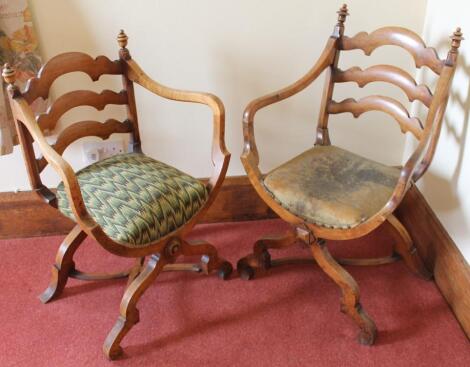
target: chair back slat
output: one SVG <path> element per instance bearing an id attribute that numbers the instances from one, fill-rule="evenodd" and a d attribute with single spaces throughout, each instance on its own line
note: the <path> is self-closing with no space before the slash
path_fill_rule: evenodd
<path id="1" fill-rule="evenodd" d="M 383 27 L 371 33 L 361 32 L 352 37 L 343 36 L 339 45 L 341 50 L 348 50 L 361 49 L 366 55 L 370 55 L 373 51 L 379 47 L 387 45 L 393 45 L 401 47 L 410 53 L 413 57 L 417 68 L 427 66 L 437 74 L 440 74 L 445 63 L 443 60 L 440 60 L 435 49 L 431 47 L 427 47 L 421 38 L 415 33 L 405 28 L 397 27 Z"/>
<path id="2" fill-rule="evenodd" d="M 375 82 L 386 82 L 394 85 L 402 89 L 410 101 L 418 100 L 422 102 L 425 106 L 429 107 L 431 103 L 433 95 L 429 88 L 425 85 L 417 85 L 416 81 L 412 78 L 410 74 L 399 68 L 391 65 L 375 65 L 363 70 L 358 67 L 353 67 L 343 71 L 336 67 L 333 72 L 333 80 L 335 83 L 354 82 L 361 88 L 370 83 Z"/>
<path id="3" fill-rule="evenodd" d="M 122 122 L 115 119 L 109 119 L 103 123 L 96 121 L 81 121 L 69 126 L 60 133 L 53 147 L 59 154 L 62 154 L 69 145 L 75 141 L 84 137 L 92 136 L 101 138 L 102 140 L 109 138 L 110 135 L 116 133 L 128 133 L 132 132 L 132 125 L 130 121 L 126 120 Z M 47 166 L 47 161 L 42 157 L 37 160 L 38 168 L 40 172 Z"/>
<path id="4" fill-rule="evenodd" d="M 354 117 L 358 117 L 362 114 L 369 111 L 381 111 L 386 113 L 393 117 L 398 123 L 403 133 L 410 132 L 419 140 L 422 136 L 423 130 L 421 121 L 415 117 L 410 117 L 410 115 L 406 108 L 399 102 L 392 98 L 384 96 L 370 95 L 357 101 L 351 97 L 340 102 L 331 101 L 328 105 L 328 113 L 333 114 L 348 112 L 352 113 Z"/>
<path id="5" fill-rule="evenodd" d="M 78 52 L 71 52 L 58 55 L 51 59 L 42 67 L 37 76 L 30 79 L 22 95 L 26 102 L 31 104 L 38 98 L 47 99 L 50 94 L 50 88 L 56 79 L 66 74 L 74 72 L 82 72 L 88 75 L 92 81 L 96 81 L 103 75 L 121 75 L 124 82 L 124 89 L 119 92 L 104 90 L 100 93 L 87 90 L 76 90 L 65 93 L 56 99 L 50 106 L 47 111 L 36 116 L 36 120 L 41 130 L 51 130 L 55 128 L 60 118 L 69 111 L 77 107 L 86 106 L 94 107 L 98 111 L 102 110 L 108 105 L 127 105 L 127 110 L 135 109 L 134 93 L 128 93 L 133 91 L 124 72 L 121 59 L 113 61 L 104 56 L 92 57 L 86 54 Z M 134 133 L 134 128 L 138 129 L 137 122 L 128 118 L 123 122 L 113 119 L 109 119 L 103 123 L 96 121 L 83 121 L 74 123 L 63 130 L 59 135 L 56 141 L 52 146 L 59 154 L 63 153 L 70 144 L 84 137 L 91 136 L 107 139 L 114 133 Z M 36 158 L 33 154 L 30 158 L 38 173 L 42 172 L 47 165 L 47 161 L 42 157 Z"/>
<path id="6" fill-rule="evenodd" d="M 36 117 L 36 120 L 42 130 L 52 130 L 56 125 L 58 121 L 67 111 L 80 106 L 88 106 L 93 107 L 98 110 L 103 110 L 108 104 L 119 105 L 123 105 L 128 104 L 128 97 L 126 91 L 122 91 L 118 93 L 110 90 L 105 90 L 98 94 L 94 92 L 86 90 L 75 90 L 62 95 L 49 107 L 46 113 L 41 114 Z"/>
<path id="7" fill-rule="evenodd" d="M 117 75 L 122 74 L 122 64 L 118 61 L 112 61 L 108 58 L 104 56 L 99 56 L 95 58 L 83 53 L 77 52 L 64 53 L 54 57 L 45 64 L 40 70 L 37 76 L 29 80 L 25 90 L 23 96 L 28 103 L 32 103 L 38 98 L 46 99 L 48 97 L 51 85 L 57 78 L 65 74 L 73 72 L 84 72 L 94 81 L 98 80 L 103 74 Z"/>

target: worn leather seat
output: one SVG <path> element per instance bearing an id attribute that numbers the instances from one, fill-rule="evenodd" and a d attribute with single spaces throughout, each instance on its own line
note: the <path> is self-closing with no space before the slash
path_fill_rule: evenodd
<path id="1" fill-rule="evenodd" d="M 397 183 L 400 173 L 398 168 L 386 166 L 334 146 L 315 146 L 268 173 L 263 180 L 266 188 L 281 205 L 294 214 L 311 223 L 330 228 L 351 228 L 366 220 L 376 213 L 387 203 Z"/>

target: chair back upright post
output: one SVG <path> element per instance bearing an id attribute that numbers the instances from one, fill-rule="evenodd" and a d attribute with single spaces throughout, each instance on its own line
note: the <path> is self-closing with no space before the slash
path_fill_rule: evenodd
<path id="1" fill-rule="evenodd" d="M 328 120 L 329 116 L 328 109 L 328 104 L 332 98 L 334 86 L 333 74 L 338 65 L 340 53 L 337 45 L 333 60 L 326 70 L 324 86 L 322 96 L 315 140 L 315 145 L 330 145 L 331 143 L 328 131 Z M 337 42 L 340 42 L 345 30 L 344 24 L 348 15 L 349 15 L 348 9 L 346 4 L 343 4 L 341 8 L 337 12 L 338 16 L 338 20 L 335 26 L 331 37 L 337 39 Z"/>
<path id="2" fill-rule="evenodd" d="M 421 160 L 414 170 L 412 178 L 414 182 L 418 181 L 427 170 L 431 163 L 434 156 L 439 138 L 443 120 L 450 94 L 450 90 L 457 64 L 459 49 L 461 42 L 464 38 L 460 27 L 457 27 L 456 31 L 450 36 L 451 40 L 451 47 L 447 55 L 443 69 L 438 81 L 432 102 L 425 125 L 425 131 L 427 131 L 423 145 L 423 150 Z"/>
<path id="3" fill-rule="evenodd" d="M 132 140 L 130 143 L 134 152 L 142 153 L 139 127 L 138 122 L 138 117 L 135 98 L 134 87 L 134 83 L 128 78 L 128 65 L 126 61 L 130 60 L 131 56 L 129 50 L 127 49 L 128 37 L 124 31 L 121 29 L 117 37 L 117 41 L 120 48 L 119 51 L 119 58 L 122 65 L 123 72 L 122 79 L 123 87 L 127 94 L 128 99 L 127 110 L 128 121 L 132 124 Z"/>
<path id="4" fill-rule="evenodd" d="M 34 150 L 33 144 L 34 140 L 27 128 L 21 121 L 15 118 L 15 112 L 14 105 L 10 100 L 14 98 L 22 98 L 22 93 L 16 83 L 16 72 L 9 63 L 6 63 L 3 68 L 2 73 L 3 80 L 8 84 L 7 90 L 10 103 L 17 133 L 31 188 L 35 192 L 48 204 L 54 207 L 57 207 L 57 201 L 54 193 L 47 188 L 42 182 Z"/>

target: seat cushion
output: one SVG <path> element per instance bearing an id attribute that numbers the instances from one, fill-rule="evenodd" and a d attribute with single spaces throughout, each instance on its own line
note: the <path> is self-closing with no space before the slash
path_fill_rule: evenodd
<path id="1" fill-rule="evenodd" d="M 391 196 L 400 175 L 400 169 L 383 165 L 334 146 L 316 146 L 266 174 L 264 181 L 265 188 L 271 193 L 275 200 L 292 213 L 313 224 L 331 228 L 352 228 L 374 215 L 385 205 Z"/>
<path id="2" fill-rule="evenodd" d="M 109 237 L 118 242 L 131 247 L 141 247 L 155 241 L 185 224 L 202 206 L 207 199 L 208 194 L 205 185 L 198 180 L 170 166 L 141 154 L 131 153 L 113 156 L 86 167 L 76 173 L 86 207 L 89 213 Z M 65 191 L 63 183 L 60 183 L 57 189 L 58 206 L 62 213 L 74 220 Z"/>

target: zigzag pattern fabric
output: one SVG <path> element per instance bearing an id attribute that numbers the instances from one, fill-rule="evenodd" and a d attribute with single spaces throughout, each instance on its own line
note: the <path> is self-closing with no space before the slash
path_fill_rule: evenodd
<path id="1" fill-rule="evenodd" d="M 81 170 L 76 173 L 84 201 L 88 212 L 110 238 L 128 247 L 143 247 L 170 233 L 185 224 L 206 202 L 208 195 L 206 188 L 202 182 L 164 163 L 155 160 L 142 154 L 134 153 L 117 155 L 100 161 Z M 58 207 L 63 214 L 75 220 L 62 182 L 57 188 Z"/>

